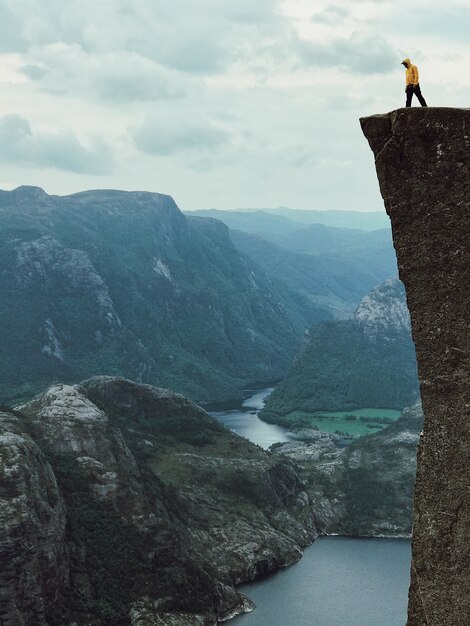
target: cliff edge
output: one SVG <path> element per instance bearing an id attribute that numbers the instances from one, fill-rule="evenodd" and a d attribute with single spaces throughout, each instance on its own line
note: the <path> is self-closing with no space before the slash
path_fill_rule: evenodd
<path id="1" fill-rule="evenodd" d="M 360 119 L 362 128 L 374 153 L 381 193 L 391 222 L 401 281 L 405 284 L 418 363 L 418 369 L 425 421 L 418 451 L 413 526 L 412 565 L 408 615 L 408 626 L 470 624 L 470 281 L 470 109 L 432 108 L 410 108 Z"/>

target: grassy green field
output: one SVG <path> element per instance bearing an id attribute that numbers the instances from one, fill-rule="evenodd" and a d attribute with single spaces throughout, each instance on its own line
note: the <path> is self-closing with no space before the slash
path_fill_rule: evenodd
<path id="1" fill-rule="evenodd" d="M 326 411 L 314 413 L 308 413 L 301 411 L 293 411 L 283 418 L 284 422 L 288 422 L 292 425 L 316 427 L 323 432 L 338 432 L 354 436 L 361 436 L 373 433 L 385 427 L 397 419 L 401 413 L 399 410 L 389 409 L 363 408 L 349 411 Z"/>

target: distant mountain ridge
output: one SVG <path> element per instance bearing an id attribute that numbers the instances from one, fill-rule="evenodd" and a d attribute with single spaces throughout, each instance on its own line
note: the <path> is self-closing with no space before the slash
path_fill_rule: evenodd
<path id="1" fill-rule="evenodd" d="M 0 191 L 0 288 L 2 321 L 0 339 L 3 351 L 0 366 L 0 395 L 4 401 L 28 396 L 53 381 L 72 382 L 97 374 L 117 375 L 176 389 L 201 402 L 236 396 L 244 385 L 254 381 L 270 381 L 283 375 L 299 346 L 305 327 L 332 314 L 295 293 L 290 294 L 231 243 L 228 228 L 218 221 L 184 216 L 171 197 L 156 193 L 93 190 L 65 196 L 50 196 L 40 188 L 24 186 L 10 192 Z"/>
<path id="2" fill-rule="evenodd" d="M 388 252 L 389 256 L 393 254 L 393 248 L 391 232 L 388 228 L 370 231 L 348 228 L 327 226 L 322 224 L 311 224 L 289 232 L 284 232 L 280 234 L 263 235 L 272 241 L 292 251 L 317 255 L 327 254 L 356 255 L 362 251 L 376 251 L 385 256 Z"/>
<path id="3" fill-rule="evenodd" d="M 187 212 L 188 217 L 204 216 L 219 220 L 230 228 L 230 236 L 236 247 L 264 269 L 271 278 L 281 281 L 288 290 L 293 290 L 317 305 L 328 307 L 336 318 L 344 318 L 350 316 L 361 299 L 376 285 L 397 274 L 396 258 L 387 217 L 379 213 L 374 225 L 387 226 L 374 230 L 346 227 L 345 224 L 371 226 L 358 214 L 357 220 L 349 220 L 347 211 L 339 212 L 339 216 L 331 221 L 335 226 L 318 223 L 295 222 L 285 216 L 262 210 L 227 211 L 213 210 Z M 317 212 L 299 211 L 308 214 Z"/>
<path id="4" fill-rule="evenodd" d="M 289 250 L 260 236 L 236 230 L 230 230 L 230 237 L 237 248 L 248 256 L 266 271 L 268 275 L 283 282 L 287 287 L 319 305 L 327 306 L 336 318 L 341 319 L 351 316 L 361 299 L 378 284 L 396 274 L 396 260 L 391 242 L 382 255 L 367 250 L 343 254 L 319 254 L 315 255 Z"/>
<path id="5" fill-rule="evenodd" d="M 190 211 L 186 213 L 191 214 L 217 218 L 231 227 L 249 232 L 259 232 L 271 224 L 269 232 L 276 232 L 275 229 L 283 228 L 294 229 L 310 224 L 322 224 L 328 226 L 340 228 L 349 228 L 367 230 L 376 230 L 384 228 L 390 228 L 390 220 L 384 211 L 370 212 L 365 212 L 341 210 L 332 210 L 328 211 L 314 210 L 290 209 L 286 207 L 277 208 L 243 209 L 230 209 L 226 210 L 214 209 L 203 209 Z M 248 226 L 257 230 L 247 230 Z"/>

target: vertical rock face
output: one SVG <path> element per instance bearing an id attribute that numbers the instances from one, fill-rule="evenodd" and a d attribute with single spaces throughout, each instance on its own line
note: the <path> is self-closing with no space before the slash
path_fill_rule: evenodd
<path id="1" fill-rule="evenodd" d="M 66 542 L 66 512 L 64 500 L 52 469 L 44 454 L 32 438 L 23 430 L 21 421 L 13 413 L 0 410 L 0 625 L 5 626 L 44 626 L 47 622 L 48 607 L 55 604 L 68 583 L 69 575 L 69 557 Z"/>
<path id="2" fill-rule="evenodd" d="M 427 108 L 422 109 L 405 109 L 361 119 L 362 128 L 374 153 L 380 188 L 391 221 L 401 280 L 405 283 L 416 350 L 425 422 L 419 447 L 413 523 L 413 553 L 408 622 L 409 626 L 470 624 L 470 281 L 470 109 Z"/>

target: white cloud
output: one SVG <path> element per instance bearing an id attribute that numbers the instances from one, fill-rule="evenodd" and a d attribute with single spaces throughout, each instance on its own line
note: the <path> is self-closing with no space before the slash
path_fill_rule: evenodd
<path id="1" fill-rule="evenodd" d="M 131 133 L 138 149 L 145 153 L 160 156 L 168 156 L 183 152 L 212 152 L 227 143 L 230 135 L 224 129 L 209 122 L 179 119 L 168 120 L 161 117 L 149 116 L 142 125 Z"/>
<path id="2" fill-rule="evenodd" d="M 324 67 L 334 67 L 357 74 L 382 74 L 396 69 L 398 55 L 384 38 L 367 34 L 362 32 L 354 32 L 349 38 L 340 38 L 324 42 L 309 41 L 300 39 L 298 43 L 298 48 L 301 59 L 306 63 Z"/>
<path id="3" fill-rule="evenodd" d="M 40 87 L 53 93 L 64 94 L 71 94 L 76 98 L 88 100 L 92 98 L 102 99 L 118 106 L 123 102 L 144 101 L 181 98 L 192 84 L 191 80 L 184 80 L 178 72 L 166 68 L 135 53 L 111 52 L 90 53 L 85 51 L 77 44 L 68 44 L 61 42 L 31 50 L 30 57 L 34 61 L 20 68 L 21 71 L 37 82 Z"/>
<path id="4" fill-rule="evenodd" d="M 103 174 L 108 172 L 111 164 L 111 159 L 107 147 L 103 144 L 97 143 L 90 149 L 85 147 L 72 132 L 68 131 L 49 133 L 34 133 L 28 120 L 16 114 L 11 114 L 0 117 L 0 160 L 11 164 L 15 163 L 21 166 L 27 166 L 35 168 L 51 168 L 83 174 L 89 173 Z"/>

